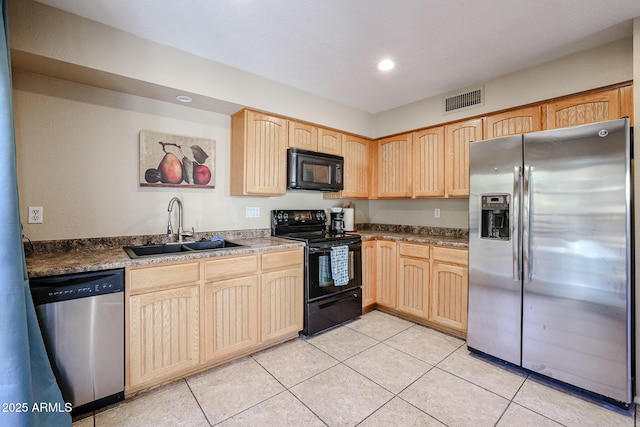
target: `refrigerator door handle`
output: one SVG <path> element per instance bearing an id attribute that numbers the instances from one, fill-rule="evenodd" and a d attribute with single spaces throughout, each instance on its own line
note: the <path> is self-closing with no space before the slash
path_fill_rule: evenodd
<path id="1" fill-rule="evenodd" d="M 532 262 L 530 251 L 530 208 L 531 196 L 530 191 L 531 169 L 530 165 L 524 165 L 523 184 L 523 190 L 522 192 L 523 196 L 522 229 L 523 278 L 524 285 L 531 281 L 531 267 L 532 269 L 531 260 Z"/>
<path id="2" fill-rule="evenodd" d="M 512 252 L 513 274 L 513 280 L 519 282 L 521 279 L 521 271 L 520 267 L 521 263 L 520 252 L 520 235 L 519 231 L 520 213 L 521 176 L 522 170 L 521 166 L 514 166 L 513 195 L 512 204 L 511 202 L 513 217 L 511 223 L 511 227 L 510 234 L 512 238 Z"/>

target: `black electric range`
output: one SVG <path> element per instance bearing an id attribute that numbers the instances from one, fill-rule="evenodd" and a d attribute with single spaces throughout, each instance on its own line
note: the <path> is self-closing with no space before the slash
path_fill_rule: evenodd
<path id="1" fill-rule="evenodd" d="M 333 234 L 327 231 L 327 214 L 322 210 L 273 210 L 271 215 L 273 236 L 306 242 L 305 255 L 304 324 L 303 335 L 312 335 L 356 318 L 362 314 L 362 275 L 361 236 L 351 233 Z M 337 278 L 341 273 L 337 267 L 339 263 L 347 272 L 345 277 Z M 348 248 L 340 250 L 340 246 Z"/>

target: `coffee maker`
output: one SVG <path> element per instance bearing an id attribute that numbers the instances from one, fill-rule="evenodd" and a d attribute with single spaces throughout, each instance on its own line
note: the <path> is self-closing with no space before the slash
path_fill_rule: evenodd
<path id="1" fill-rule="evenodd" d="M 340 208 L 340 212 L 332 210 L 330 215 L 331 219 L 330 226 L 330 235 L 342 235 L 345 233 L 344 226 L 344 214 Z"/>

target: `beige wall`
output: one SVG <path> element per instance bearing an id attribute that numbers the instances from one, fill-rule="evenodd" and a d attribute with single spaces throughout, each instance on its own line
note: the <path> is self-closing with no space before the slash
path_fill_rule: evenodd
<path id="1" fill-rule="evenodd" d="M 32 0 L 9 0 L 10 35 L 13 65 L 21 70 L 54 77 L 58 80 L 15 71 L 14 81 L 21 211 L 26 219 L 27 206 L 44 206 L 44 225 L 25 224 L 25 234 L 35 240 L 161 233 L 166 225 L 166 206 L 171 197 L 178 194 L 185 202 L 185 225 L 201 231 L 269 227 L 269 210 L 277 208 L 324 208 L 338 204 L 313 193 L 288 193 L 286 197 L 265 198 L 228 196 L 229 114 L 244 105 L 371 137 L 409 130 L 633 79 L 633 64 L 639 60 L 630 38 L 485 82 L 485 106 L 452 115 L 440 114 L 442 97 L 431 98 L 373 116 L 315 96 L 200 58 L 37 3 Z M 216 189 L 175 191 L 138 188 L 138 132 L 142 129 L 209 138 L 217 140 Z M 356 221 L 467 228 L 467 200 L 356 201 Z M 189 108 L 173 100 L 177 93 L 193 94 L 195 101 Z M 262 208 L 260 219 L 244 219 L 244 208 L 250 206 Z M 433 209 L 441 209 L 441 218 L 434 218 Z M 59 79 L 76 81 L 70 84 Z"/>
<path id="2" fill-rule="evenodd" d="M 211 109 L 227 114 L 238 110 L 242 105 L 320 124 L 365 136 L 371 136 L 372 117 L 367 113 L 206 59 L 177 50 L 42 4 L 31 0 L 9 0 L 10 39 L 13 65 L 39 73 L 176 103 L 175 96 L 180 93 L 192 94 L 194 98 L 193 108 Z"/>
<path id="3" fill-rule="evenodd" d="M 370 202 L 368 212 L 371 223 L 396 224 L 441 227 L 461 228 L 468 229 L 468 199 L 417 199 L 415 200 L 378 200 Z M 435 218 L 434 213 L 435 209 L 440 209 L 440 218 Z"/>
<path id="4" fill-rule="evenodd" d="M 206 231 L 269 227 L 270 210 L 283 208 L 318 209 L 341 205 L 341 201 L 323 200 L 321 193 L 291 192 L 284 197 L 229 197 L 229 155 L 230 121 L 229 116 L 120 93 L 16 72 L 13 77 L 20 207 L 25 236 L 33 240 L 45 240 L 164 233 L 166 229 L 168 201 L 174 196 L 180 197 L 184 204 L 184 228 L 194 227 L 198 231 Z M 138 134 L 141 128 L 175 134 L 216 139 L 215 189 L 161 189 L 141 188 L 138 184 Z M 42 206 L 44 210 L 44 224 L 28 224 L 26 218 L 27 206 Z M 245 219 L 245 207 L 261 207 L 261 218 Z M 367 202 L 356 203 L 357 221 L 364 221 Z"/>
<path id="5" fill-rule="evenodd" d="M 596 48 L 575 54 L 534 67 L 516 72 L 479 84 L 484 86 L 485 96 L 484 105 L 455 113 L 443 114 L 443 100 L 447 95 L 430 98 L 380 113 L 374 116 L 374 134 L 379 137 L 497 111 L 591 89 L 627 81 L 633 79 L 633 67 L 632 38 L 630 37 Z"/>

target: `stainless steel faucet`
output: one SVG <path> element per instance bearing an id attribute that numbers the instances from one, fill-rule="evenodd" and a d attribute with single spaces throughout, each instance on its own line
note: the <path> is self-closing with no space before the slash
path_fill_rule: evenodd
<path id="1" fill-rule="evenodd" d="M 182 202 L 177 197 L 173 197 L 170 201 L 168 207 L 168 218 L 167 235 L 170 241 L 174 239 L 173 235 L 174 233 L 172 223 L 172 214 L 173 206 L 176 202 L 178 206 L 178 242 L 183 242 L 183 235 L 187 235 L 190 233 L 184 233 L 183 228 L 183 222 L 182 215 L 183 209 Z"/>

